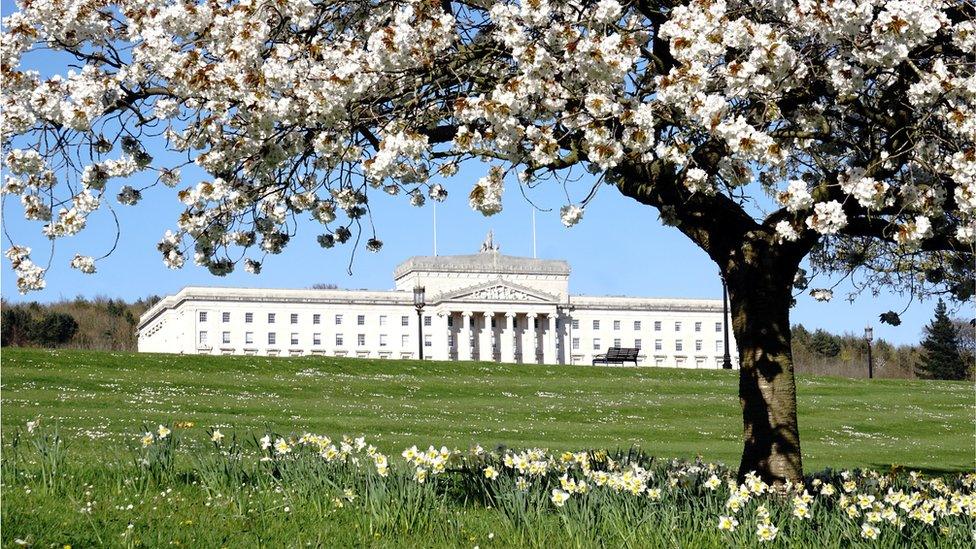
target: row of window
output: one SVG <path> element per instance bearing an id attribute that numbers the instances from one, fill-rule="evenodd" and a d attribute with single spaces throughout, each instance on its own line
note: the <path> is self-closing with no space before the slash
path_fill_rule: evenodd
<path id="1" fill-rule="evenodd" d="M 653 331 L 658 332 L 662 331 L 663 324 L 662 321 L 653 321 Z M 642 329 L 642 321 L 636 319 L 633 323 L 633 331 L 639 331 Z M 621 330 L 622 322 L 619 320 L 612 320 L 613 330 L 617 331 Z M 694 332 L 702 332 L 703 328 L 703 322 L 698 321 L 694 323 Z M 592 330 L 599 330 L 601 326 L 601 321 L 597 319 L 592 321 Z M 682 321 L 674 321 L 674 331 L 679 333 L 682 329 Z M 718 333 L 722 331 L 722 322 L 714 322 L 714 331 Z M 580 325 L 579 319 L 572 319 L 572 329 L 579 329 Z"/>
<path id="2" fill-rule="evenodd" d="M 208 311 L 198 311 L 198 318 L 199 322 L 204 323 L 208 321 Z M 311 316 L 313 325 L 321 324 L 322 319 L 322 315 L 314 312 Z M 244 323 L 254 323 L 254 313 L 250 312 L 244 312 Z M 221 322 L 226 323 L 231 322 L 231 312 L 221 312 Z M 299 324 L 299 313 L 290 313 L 290 324 L 294 325 Z M 410 315 L 404 315 L 400 317 L 401 326 L 410 326 Z M 272 324 L 276 323 L 277 313 L 267 313 L 267 323 Z M 366 324 L 366 315 L 357 315 L 356 320 L 356 324 L 362 326 Z M 334 314 L 334 323 L 337 325 L 343 325 L 343 314 Z M 388 315 L 379 315 L 379 325 L 384 326 L 388 325 Z M 424 326 L 431 326 L 432 320 L 430 316 L 424 316 Z"/>
<path id="3" fill-rule="evenodd" d="M 198 334 L 198 341 L 200 345 L 207 345 L 209 341 L 208 331 L 202 329 Z M 232 344 L 232 339 L 231 332 L 224 330 L 221 334 L 221 344 Z M 267 332 L 267 345 L 274 345 L 278 344 L 276 332 Z M 290 345 L 295 346 L 300 345 L 300 334 L 291 332 L 289 340 Z M 312 346 L 317 346 L 322 344 L 322 333 L 313 333 L 311 340 Z M 254 344 L 254 332 L 244 332 L 244 344 Z M 388 346 L 388 334 L 380 334 L 378 344 L 381 348 Z M 344 346 L 344 335 L 338 332 L 335 336 L 335 346 L 339 347 Z M 410 347 L 410 336 L 404 333 L 401 337 L 401 347 Z M 357 346 L 366 346 L 366 334 L 357 334 Z M 424 335 L 424 346 L 429 348 L 432 344 L 430 335 Z"/>
<path id="4" fill-rule="evenodd" d="M 244 323 L 254 323 L 254 312 L 244 312 Z M 313 326 L 321 324 L 322 315 L 318 313 L 311 314 Z M 204 323 L 208 321 L 208 311 L 198 311 L 199 322 Z M 231 312 L 221 312 L 221 322 L 226 323 L 231 322 Z M 267 324 L 276 324 L 277 313 L 267 313 Z M 295 325 L 299 324 L 299 313 L 290 313 L 290 324 Z M 366 324 L 366 315 L 356 315 L 356 325 L 362 326 Z M 653 321 L 653 329 L 656 333 L 662 331 L 663 321 Z M 410 315 L 400 316 L 401 326 L 410 326 Z M 343 314 L 334 314 L 334 325 L 343 325 Z M 388 315 L 379 315 L 379 326 L 388 326 Z M 703 332 L 703 322 L 697 320 L 694 324 L 694 332 Z M 601 320 L 595 318 L 592 322 L 592 330 L 599 330 L 601 326 Z M 633 323 L 633 331 L 640 331 L 642 327 L 642 321 L 636 319 Z M 622 321 L 613 319 L 612 324 L 615 331 L 621 330 Z M 423 326 L 431 326 L 432 322 L 431 316 L 423 316 Z M 674 331 L 679 333 L 682 329 L 682 321 L 674 321 Z M 714 322 L 714 331 L 719 334 L 722 330 L 722 322 Z M 573 329 L 579 330 L 580 325 L 579 319 L 573 319 L 571 323 Z M 453 317 L 448 316 L 448 326 L 453 327 Z M 496 328 L 496 319 L 492 317 L 491 326 Z M 534 327 L 539 328 L 539 319 L 535 318 Z M 513 319 L 515 328 L 519 328 L 517 319 Z M 557 329 L 559 324 L 557 319 Z"/>
<path id="5" fill-rule="evenodd" d="M 597 351 L 602 350 L 602 343 L 600 338 L 592 338 L 592 350 Z M 664 341 L 657 338 L 654 342 L 654 351 L 663 351 Z M 721 352 L 725 349 L 723 340 L 715 340 L 715 352 Z M 695 351 L 702 351 L 704 347 L 704 340 L 694 340 L 694 347 Z M 580 350 L 580 338 L 575 337 L 571 340 L 572 350 Z M 684 342 L 681 340 L 675 340 L 675 351 L 680 352 L 684 351 Z M 642 349 L 642 339 L 634 339 L 634 343 L 633 348 Z M 622 347 L 622 340 L 619 338 L 614 338 L 612 347 Z"/>

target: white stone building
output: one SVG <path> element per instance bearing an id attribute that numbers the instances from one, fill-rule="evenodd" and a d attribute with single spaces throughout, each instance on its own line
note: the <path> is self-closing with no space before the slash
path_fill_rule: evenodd
<path id="1" fill-rule="evenodd" d="M 424 358 L 436 360 L 478 360 L 514 363 L 587 364 L 610 347 L 640 348 L 641 366 L 701 368 L 720 368 L 724 357 L 722 300 L 579 296 L 568 294 L 570 268 L 566 261 L 516 257 L 501 254 L 489 239 L 480 253 L 469 255 L 412 257 L 394 270 L 394 291 L 246 289 L 240 288 L 188 287 L 161 300 L 141 317 L 138 330 L 138 351 L 192 354 L 240 354 L 274 356 L 304 356 L 313 355 L 408 359 L 418 357 L 418 315 L 413 302 L 413 288 L 424 286 L 426 304 L 421 312 Z M 738 356 L 733 340 L 729 345 L 733 365 L 737 366 Z"/>

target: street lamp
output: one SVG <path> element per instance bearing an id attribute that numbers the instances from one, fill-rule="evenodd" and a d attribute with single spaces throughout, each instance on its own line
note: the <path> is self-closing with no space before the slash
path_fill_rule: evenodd
<path id="1" fill-rule="evenodd" d="M 422 311 L 425 306 L 425 288 L 422 286 L 415 286 L 413 292 L 413 297 L 414 305 L 417 311 L 418 323 L 418 356 L 420 360 L 424 359 L 423 323 Z"/>
<path id="2" fill-rule="evenodd" d="M 864 336 L 867 344 L 868 368 L 869 379 L 873 379 L 873 367 L 872 352 L 871 343 L 873 339 L 873 328 L 870 326 L 865 327 Z"/>
<path id="3" fill-rule="evenodd" d="M 728 322 L 727 320 L 729 315 L 728 308 L 727 287 L 724 275 L 720 271 L 720 278 L 722 282 L 723 298 L 723 321 L 722 321 L 724 333 L 724 351 L 722 369 L 732 369 L 733 367 L 731 361 L 729 347 L 729 339 Z"/>

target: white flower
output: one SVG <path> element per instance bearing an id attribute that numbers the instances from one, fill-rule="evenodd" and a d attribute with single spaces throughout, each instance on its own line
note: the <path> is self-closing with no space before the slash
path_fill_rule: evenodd
<path id="1" fill-rule="evenodd" d="M 873 540 L 877 539 L 879 532 L 878 528 L 868 523 L 863 523 L 861 526 L 861 537 L 867 539 Z"/>
<path id="2" fill-rule="evenodd" d="M 840 203 L 834 200 L 833 201 L 817 203 L 814 207 L 814 213 L 806 221 L 807 226 L 821 234 L 835 234 L 847 225 L 847 218 Z"/>
<path id="3" fill-rule="evenodd" d="M 219 429 L 215 429 L 212 434 L 211 436 L 211 440 L 216 443 L 219 444 L 221 443 L 224 437 L 224 436 Z"/>
<path id="4" fill-rule="evenodd" d="M 260 445 L 262 450 L 265 450 L 271 447 L 272 444 L 270 435 L 266 435 L 260 439 Z"/>
<path id="5" fill-rule="evenodd" d="M 580 222 L 583 216 L 583 209 L 571 204 L 562 206 L 560 210 L 560 215 L 562 223 L 567 227 L 571 227 Z"/>
<path id="6" fill-rule="evenodd" d="M 795 241 L 799 239 L 800 235 L 791 222 L 787 220 L 780 220 L 775 227 L 776 236 L 779 241 Z"/>
<path id="7" fill-rule="evenodd" d="M 787 210 L 794 213 L 800 210 L 806 209 L 812 206 L 814 202 L 812 197 L 807 188 L 807 184 L 801 180 L 791 180 L 786 191 L 779 194 L 778 198 L 779 202 L 787 208 Z"/>
<path id="8" fill-rule="evenodd" d="M 571 495 L 567 492 L 559 489 L 553 489 L 552 491 L 551 500 L 556 507 L 562 507 Z"/>
<path id="9" fill-rule="evenodd" d="M 767 522 L 762 522 L 757 525 L 757 529 L 756 533 L 759 540 L 763 542 L 771 541 L 775 540 L 778 532 L 778 528 Z"/>
<path id="10" fill-rule="evenodd" d="M 472 190 L 469 196 L 469 203 L 471 207 L 486 216 L 490 216 L 500 212 L 502 209 L 502 194 L 504 189 L 503 178 L 504 173 L 502 169 L 498 167 L 493 167 L 489 170 L 489 174 L 479 180 Z"/>
<path id="11" fill-rule="evenodd" d="M 825 302 L 830 301 L 833 297 L 833 291 L 829 289 L 811 289 L 810 294 L 814 299 L 818 301 Z"/>
<path id="12" fill-rule="evenodd" d="M 720 516 L 718 523 L 718 529 L 725 531 L 734 531 L 739 524 L 736 518 L 728 516 Z"/>
<path id="13" fill-rule="evenodd" d="M 93 274 L 96 270 L 93 257 L 87 256 L 83 256 L 77 253 L 70 263 L 70 267 L 77 269 L 86 274 Z"/>
<path id="14" fill-rule="evenodd" d="M 166 438 L 171 432 L 171 430 L 165 426 L 163 425 L 159 425 L 157 431 L 158 436 L 161 440 L 162 439 Z"/>

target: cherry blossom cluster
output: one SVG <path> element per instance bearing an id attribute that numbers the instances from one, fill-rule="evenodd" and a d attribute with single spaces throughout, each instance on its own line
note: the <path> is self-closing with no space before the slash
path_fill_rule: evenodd
<path id="1" fill-rule="evenodd" d="M 166 0 L 66 1 L 24 1 L 5 21 L 0 47 L 4 88 L 0 103 L 5 195 L 16 195 L 27 219 L 41 223 L 43 236 L 58 240 L 82 232 L 90 216 L 108 204 L 137 205 L 152 191 L 135 180 L 173 189 L 185 210 L 157 245 L 167 267 L 181 268 L 188 259 L 222 276 L 240 264 L 257 274 L 264 260 L 289 245 L 301 218 L 315 220 L 325 249 L 356 240 L 375 194 L 404 197 L 413 207 L 448 198 L 440 178 L 451 178 L 462 161 L 477 157 L 492 164 L 468 193 L 470 207 L 488 216 L 501 212 L 506 179 L 517 172 L 518 184 L 570 175 L 578 166 L 611 182 L 635 166 L 656 166 L 652 173 L 674 175 L 676 201 L 710 200 L 721 194 L 745 205 L 753 192 L 766 192 L 784 208 L 767 227 L 778 244 L 845 236 L 862 219 L 880 219 L 886 226 L 878 236 L 908 251 L 947 231 L 954 246 L 973 246 L 976 235 L 976 28 L 965 7 L 937 0 L 770 1 L 695 0 L 674 7 L 616 0 L 537 0 L 458 4 L 428 0 L 383 1 L 359 5 L 304 0 L 178 1 Z M 17 245 L 8 252 L 23 291 L 42 288 L 43 274 Z M 30 67 L 28 50 L 50 48 L 73 62 L 49 78 Z M 571 197 L 559 212 L 565 226 L 578 224 L 593 193 Z M 96 272 L 92 256 L 78 254 L 70 264 L 84 273 Z M 873 124 L 892 135 L 884 138 L 861 129 Z M 209 174 L 201 180 L 184 176 L 194 166 Z M 369 234 L 365 248 L 378 251 L 383 242 Z M 677 203 L 661 206 L 669 220 Z"/>

